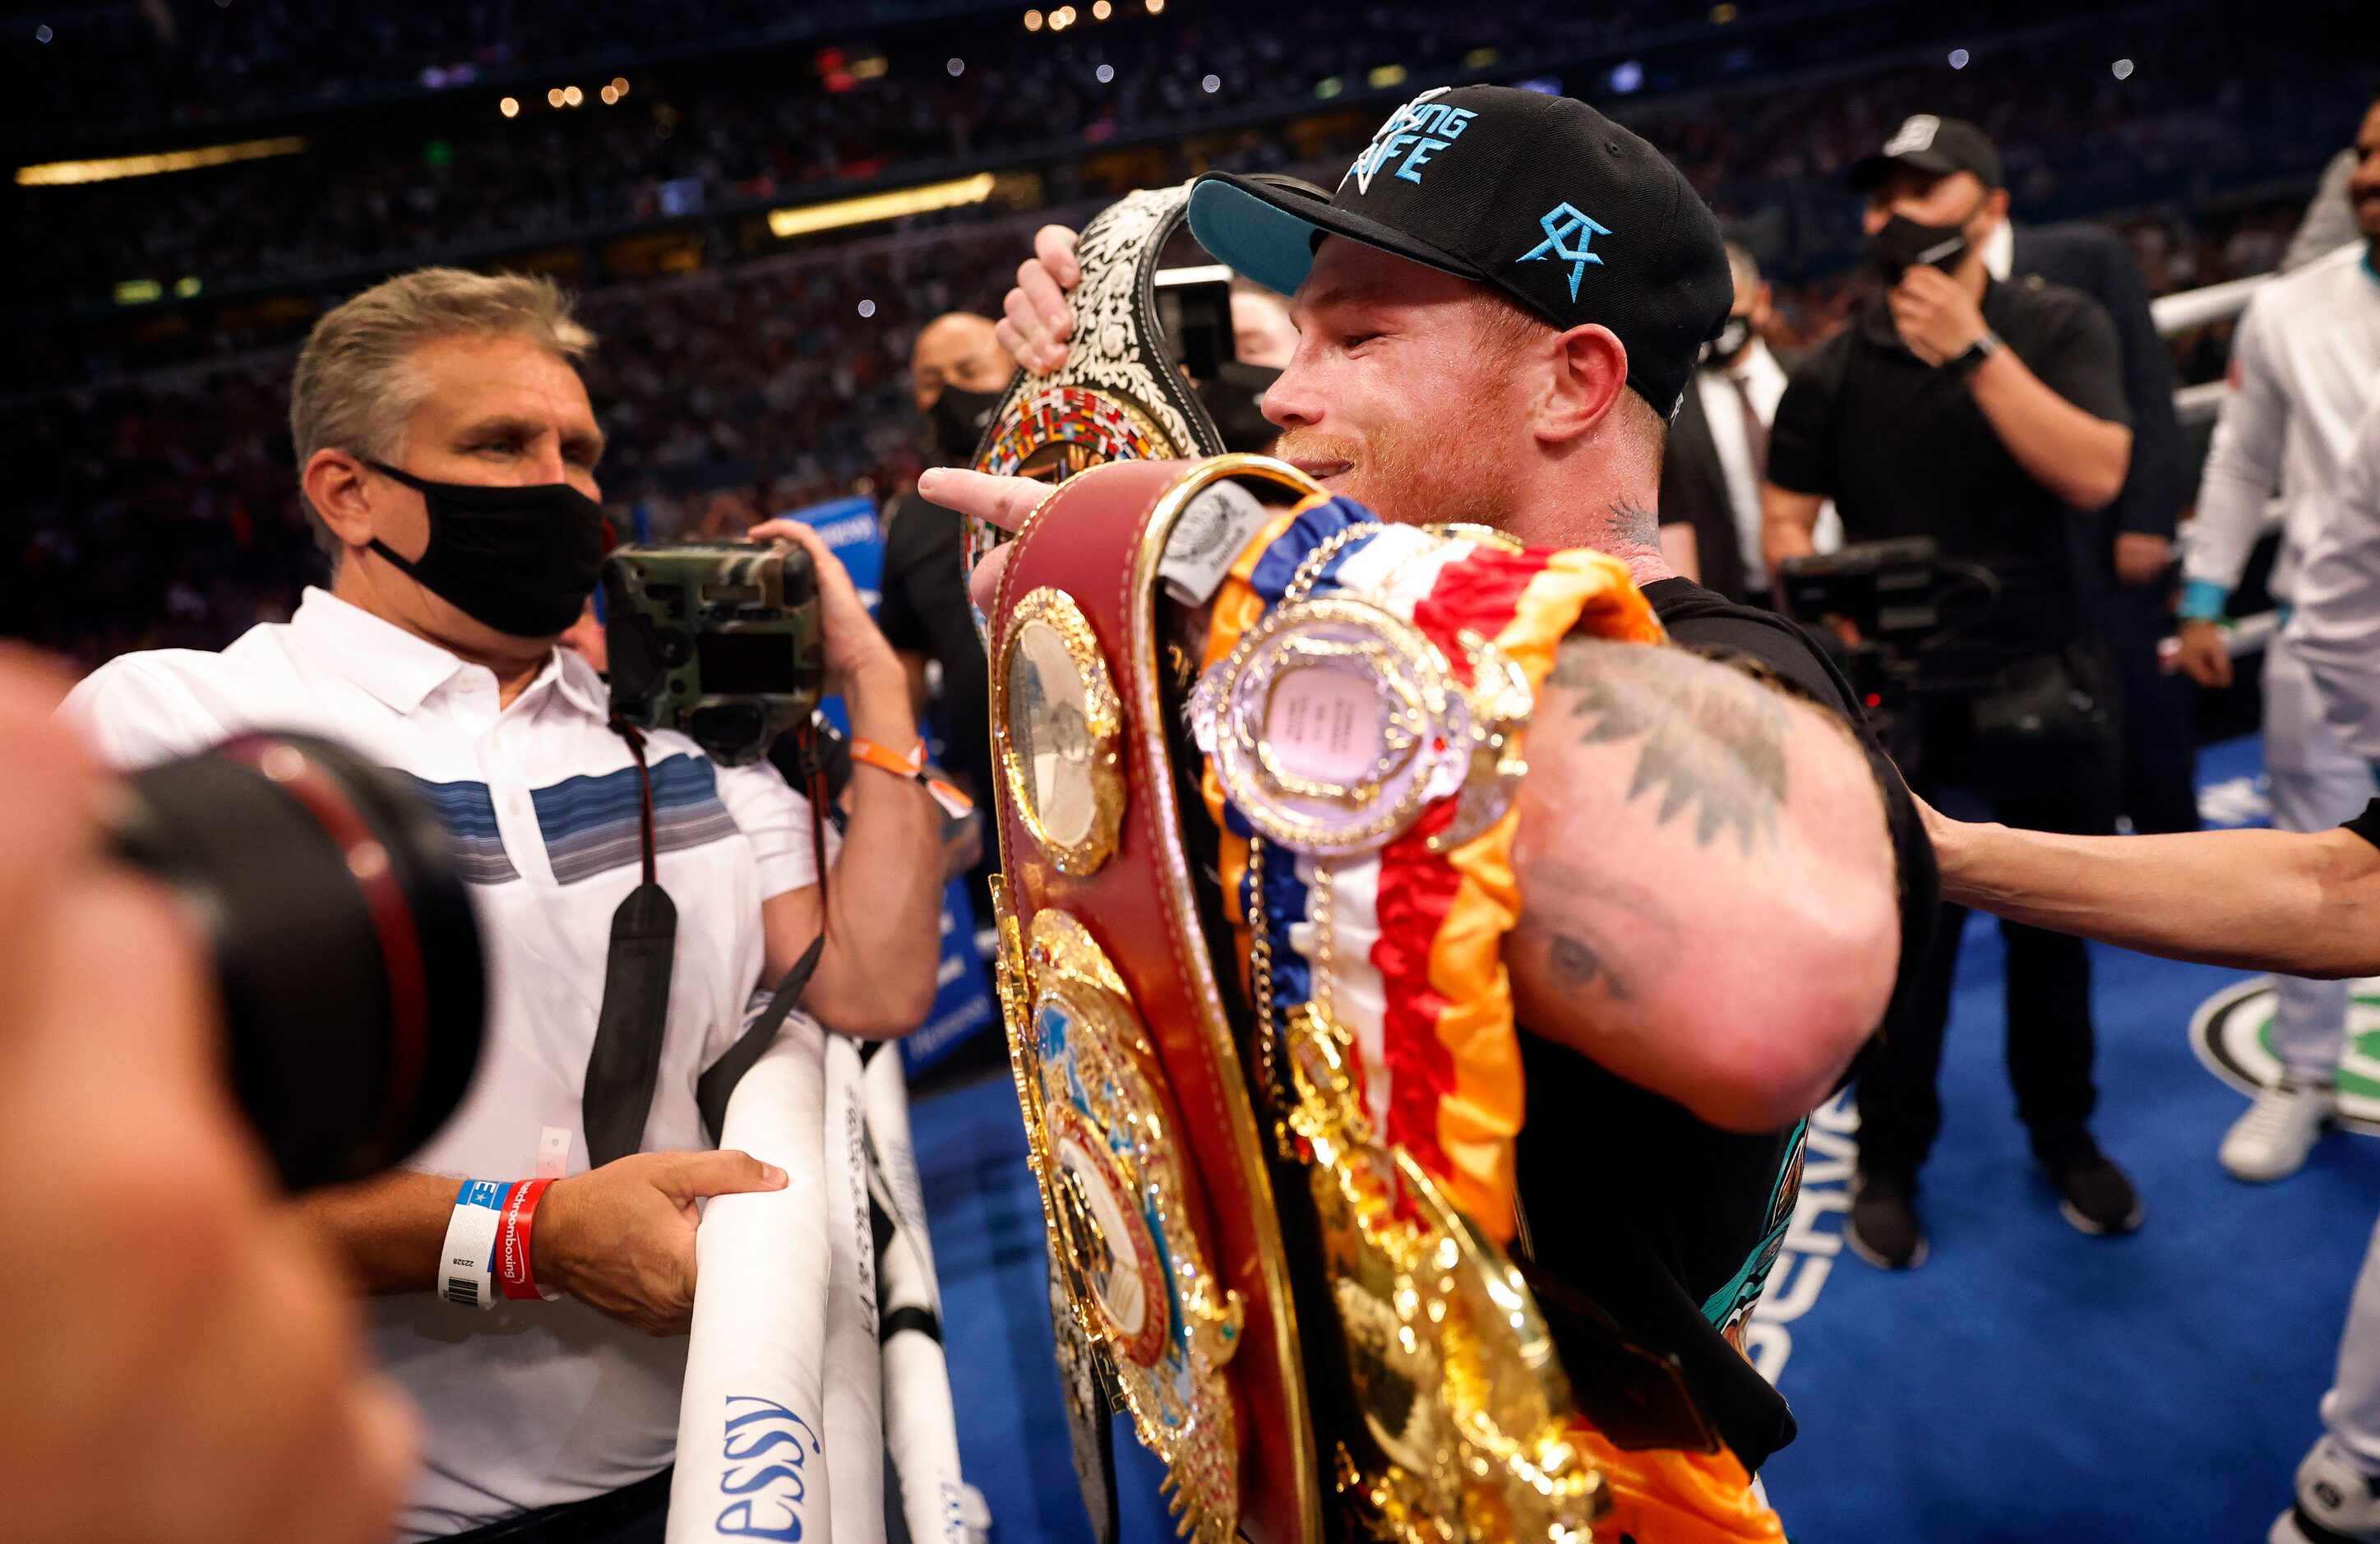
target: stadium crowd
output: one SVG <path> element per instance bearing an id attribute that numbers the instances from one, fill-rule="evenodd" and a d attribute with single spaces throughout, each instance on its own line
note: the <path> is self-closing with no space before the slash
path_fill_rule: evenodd
<path id="1" fill-rule="evenodd" d="M 1863 293 L 1856 274 L 1808 254 L 1856 244 L 1840 168 L 1925 91 L 1977 113 L 2007 149 L 2011 185 L 2027 214 L 2115 213 L 2155 294 L 2269 269 L 2296 218 L 2312 168 L 2346 136 L 2356 105 L 2334 77 L 2314 89 L 2302 31 L 2277 28 L 2214 39 L 2182 25 L 2145 28 L 2133 19 L 1979 51 L 1968 68 L 1915 80 L 1881 64 L 1782 86 L 1746 81 L 1725 92 L 1649 93 L 1630 121 L 1675 157 L 1779 280 L 1776 341 L 1807 346 L 1837 330 Z M 841 240 L 679 276 L 595 288 L 585 312 L 605 342 L 589 377 L 609 438 L 606 493 L 663 531 L 781 510 L 866 487 L 889 497 L 915 476 L 920 435 L 901 397 L 901 370 L 915 326 L 941 310 L 992 306 L 1020 237 L 1048 213 L 928 217 L 899 236 Z M 291 304 L 278 325 L 191 340 L 198 348 L 246 352 L 164 371 L 112 371 L 106 384 L 21 395 L 0 407 L 0 454 L 24 472 L 0 511 L 0 550 L 16 555 L 0 585 L 9 629 L 88 660 L 161 641 L 214 646 L 284 607 L 316 569 L 288 476 L 285 419 L 286 339 L 310 322 L 312 305 Z M 1363 113 L 1303 162 L 1265 135 L 1236 164 L 1296 170 L 1329 182 L 1369 120 Z M 2301 163 L 2284 191 L 2229 201 L 2174 197 L 2179 175 L 2204 192 Z M 2180 341 L 2184 381 L 2219 374 L 2228 326 Z M 2135 61 L 2131 78 L 2117 81 L 2102 59 L 2123 28 Z M 433 199 L 412 229 L 457 234 Z M 1989 107 L 2022 75 L 2024 115 Z M 457 159 L 455 187 L 503 185 Z M 115 187 L 153 200 L 169 186 L 146 179 Z M 819 100 L 794 94 L 787 113 L 813 112 Z M 2108 180 L 2119 161 L 2139 174 L 2131 184 Z M 879 99 L 852 92 L 832 99 L 836 109 Z M 1302 79 L 1316 67 L 1310 54 L 1293 54 Z"/>
<path id="2" fill-rule="evenodd" d="M 1360 30 L 1315 13 L 1203 4 L 1054 39 L 978 22 L 973 40 L 944 28 L 885 49 L 881 76 L 830 79 L 808 55 L 643 72 L 621 103 L 552 112 L 530 91 L 524 116 L 505 121 L 477 92 L 470 117 L 325 131 L 308 153 L 177 176 L 167 187 L 146 180 L 13 189 L 15 217 L 55 235 L 10 254 L 12 310 L 107 304 L 117 282 L 195 280 L 206 287 L 493 251 L 509 243 L 599 238 L 643 222 L 826 197 L 837 185 L 917 179 L 984 160 L 1048 162 L 1063 185 L 1090 148 L 1157 136 L 1183 164 L 1229 159 L 1229 142 L 1182 139 L 1320 108 L 1317 94 L 1357 91 L 1390 62 L 1403 79 L 1490 78 L 1568 60 L 1557 85 L 1602 102 L 1671 152 L 1722 214 L 1762 217 L 1764 258 L 1795 266 L 1855 249 L 1856 234 L 1833 183 L 1856 149 L 1925 100 L 1971 115 L 2007 146 L 2014 193 L 2043 213 L 2085 212 L 2238 185 L 2320 164 L 2358 106 L 2318 66 L 2325 28 L 2268 26 L 2234 7 L 2199 2 L 2153 29 L 2128 12 L 1973 42 L 1972 62 L 1943 80 L 1901 68 L 1909 51 L 1952 21 L 1842 5 L 1840 23 L 1609 64 L 1615 50 L 1661 43 L 1661 9 L 1580 16 L 1532 0 L 1457 31 L 1434 6 L 1377 6 Z M 1360 144 L 1377 108 L 1368 104 L 1298 130 L 1297 151 L 1320 157 Z M 1256 160 L 1287 154 L 1281 136 L 1253 140 Z"/>

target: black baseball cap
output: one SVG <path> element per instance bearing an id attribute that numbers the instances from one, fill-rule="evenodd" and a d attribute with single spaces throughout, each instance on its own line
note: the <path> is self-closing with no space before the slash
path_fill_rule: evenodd
<path id="1" fill-rule="evenodd" d="M 1717 222 L 1682 174 L 1648 143 L 1582 102 L 1509 87 L 1468 86 L 1427 91 L 1392 113 L 1330 195 L 1284 180 L 1209 172 L 1194 184 L 1187 213 L 1193 234 L 1212 255 L 1240 274 L 1286 295 L 1300 286 L 1323 237 L 1333 234 L 1495 287 L 1559 329 L 1592 322 L 1609 328 L 1627 350 L 1630 384 L 1666 418 L 1675 410 L 1705 340 L 1718 334 L 1732 303 L 1732 283 Z"/>
<path id="2" fill-rule="evenodd" d="M 1919 113 L 1906 117 L 1882 149 L 1852 164 L 1847 178 L 1852 191 L 1865 193 L 1881 185 L 1895 166 L 1904 166 L 1937 176 L 1962 170 L 1973 174 L 1988 191 L 2004 186 L 2001 160 L 1996 147 L 1979 128 L 1965 120 Z"/>

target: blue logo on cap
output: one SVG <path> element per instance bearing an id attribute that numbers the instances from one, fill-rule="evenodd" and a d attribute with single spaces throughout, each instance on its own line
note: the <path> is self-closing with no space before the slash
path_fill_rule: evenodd
<path id="1" fill-rule="evenodd" d="M 1541 217 L 1540 223 L 1547 238 L 1518 260 L 1524 261 L 1553 258 L 1572 262 L 1569 297 L 1575 301 L 1585 264 L 1602 264 L 1603 259 L 1589 249 L 1594 236 L 1610 236 L 1610 230 L 1565 201 Z"/>

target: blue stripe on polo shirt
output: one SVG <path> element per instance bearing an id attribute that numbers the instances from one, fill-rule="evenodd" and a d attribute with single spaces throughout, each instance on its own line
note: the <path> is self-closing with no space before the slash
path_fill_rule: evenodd
<path id="1" fill-rule="evenodd" d="M 429 801 L 449 835 L 461 876 L 468 882 L 487 885 L 506 882 L 518 877 L 504 845 L 490 789 L 486 784 L 476 782 L 435 783 L 406 773 L 417 790 Z"/>
<path id="2" fill-rule="evenodd" d="M 631 766 L 607 774 L 575 777 L 532 792 L 532 800 L 556 882 L 565 885 L 641 859 L 640 794 L 637 771 Z M 681 754 L 651 765 L 656 851 L 687 849 L 735 835 L 738 830 L 718 794 L 713 766 L 707 759 Z"/>

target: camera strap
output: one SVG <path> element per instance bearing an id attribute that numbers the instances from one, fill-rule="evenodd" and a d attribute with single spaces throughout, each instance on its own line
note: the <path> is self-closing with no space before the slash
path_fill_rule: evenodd
<path id="1" fill-rule="evenodd" d="M 609 725 L 627 744 L 639 777 L 642 881 L 614 912 L 607 959 L 605 986 L 582 1091 L 582 1121 L 592 1167 L 638 1151 L 659 1072 L 674 965 L 676 909 L 658 881 L 651 782 L 642 733 L 615 713 Z M 763 1013 L 728 1052 L 700 1075 L 697 1084 L 697 1105 L 715 1143 L 722 1127 L 728 1098 L 745 1072 L 758 1061 L 807 989 L 823 951 L 827 913 L 824 780 L 812 754 L 809 784 L 813 854 L 820 888 L 821 930 L 780 982 Z"/>
<path id="2" fill-rule="evenodd" d="M 810 806 L 813 855 L 820 891 L 821 929 L 781 980 L 765 1009 L 736 1042 L 697 1079 L 696 1093 L 698 1107 L 713 1144 L 721 1140 L 729 1099 L 743 1076 L 769 1048 L 786 1017 L 798 1003 L 814 973 L 825 944 L 829 897 L 825 830 L 830 797 L 813 725 L 799 731 L 806 793 Z"/>
<path id="3" fill-rule="evenodd" d="M 658 882 L 651 782 L 642 734 L 615 713 L 609 726 L 628 744 L 639 782 L 642 881 L 623 902 L 613 917 L 603 995 L 582 1091 L 582 1122 L 588 1140 L 590 1165 L 599 1166 L 638 1151 L 658 1075 L 674 966 L 677 910 Z"/>

